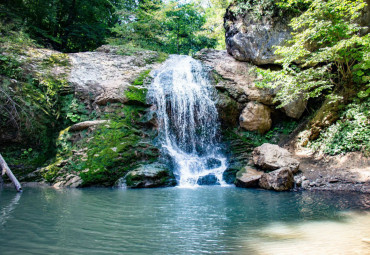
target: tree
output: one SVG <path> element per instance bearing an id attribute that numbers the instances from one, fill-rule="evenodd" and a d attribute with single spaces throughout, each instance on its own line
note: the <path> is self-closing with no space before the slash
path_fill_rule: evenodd
<path id="1" fill-rule="evenodd" d="M 189 3 L 185 4 L 181 4 L 176 1 L 170 1 L 165 3 L 159 0 L 143 0 L 138 3 L 137 7 L 129 12 L 125 10 L 118 11 L 123 14 L 121 19 L 118 23 L 112 30 L 118 37 L 122 38 L 122 42 L 128 44 L 148 49 L 161 51 L 169 53 L 188 54 L 199 50 L 206 47 L 213 47 L 216 41 L 208 38 L 198 32 L 204 30 L 203 26 L 205 22 L 204 12 L 194 4 Z"/>
<path id="2" fill-rule="evenodd" d="M 225 41 L 224 16 L 227 8 L 230 4 L 232 0 L 208 0 L 205 7 L 205 22 L 203 26 L 203 32 L 202 34 L 206 37 L 217 41 L 216 45 L 216 49 L 225 49 L 226 47 Z M 205 1 L 197 0 L 199 5 Z"/>
<path id="3" fill-rule="evenodd" d="M 115 13 L 117 7 L 130 1 L 116 0 L 47 0 L 37 1 L 23 0 L 11 1 L 7 0 L 4 4 L 11 14 L 21 17 L 23 24 L 27 29 L 28 33 L 39 43 L 47 46 L 51 46 L 58 50 L 69 52 L 88 50 L 93 49 L 101 45 L 110 34 L 109 28 L 119 19 Z"/>
<path id="4" fill-rule="evenodd" d="M 359 24 L 359 18 L 366 3 L 362 0 L 287 0 L 279 3 L 280 7 L 288 8 L 294 4 L 302 2 L 309 4 L 309 8 L 299 16 L 292 19 L 290 25 L 294 31 L 293 36 L 286 46 L 277 47 L 276 53 L 282 58 L 276 62 L 283 65 L 282 71 L 274 72 L 261 70 L 259 71 L 265 78 L 264 82 L 260 85 L 279 89 L 276 99 L 281 102 L 282 106 L 287 104 L 303 95 L 306 99 L 319 96 L 325 91 L 332 90 L 343 96 L 346 101 L 352 96 L 355 90 L 354 86 L 369 86 L 370 76 L 369 72 L 370 66 L 370 39 L 369 34 L 362 35 L 363 28 Z M 361 92 L 363 97 L 369 96 L 370 89 Z"/>

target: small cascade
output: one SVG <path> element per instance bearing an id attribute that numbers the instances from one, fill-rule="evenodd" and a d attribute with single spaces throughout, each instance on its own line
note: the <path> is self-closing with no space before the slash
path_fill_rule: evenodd
<path id="1" fill-rule="evenodd" d="M 218 114 L 214 100 L 216 95 L 216 91 L 209 81 L 206 71 L 200 62 L 188 56 L 172 55 L 154 75 L 154 79 L 148 91 L 148 99 L 151 104 L 155 106 L 158 122 L 159 135 L 158 139 L 162 149 L 162 155 L 169 159 L 171 165 L 172 165 L 180 187 L 194 186 L 204 184 L 218 184 L 225 185 L 222 176 L 227 167 L 227 161 L 221 150 L 220 142 Z"/>

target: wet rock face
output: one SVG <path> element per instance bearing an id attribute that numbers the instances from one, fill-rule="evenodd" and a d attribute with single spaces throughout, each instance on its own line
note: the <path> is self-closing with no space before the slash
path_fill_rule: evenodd
<path id="1" fill-rule="evenodd" d="M 267 15 L 262 16 L 260 19 L 253 18 L 251 13 L 245 12 L 239 14 L 235 13 L 233 4 L 227 10 L 224 19 L 224 25 L 226 32 L 226 40 L 227 52 L 236 59 L 242 61 L 247 61 L 257 65 L 272 64 L 278 59 L 274 54 L 275 51 L 274 46 L 283 45 L 284 41 L 290 39 L 292 30 L 288 25 L 290 21 L 283 18 L 285 17 L 274 17 Z"/>
<path id="2" fill-rule="evenodd" d="M 245 108 L 240 116 L 239 120 L 240 124 L 241 127 L 249 131 L 257 131 L 261 133 L 264 133 L 270 129 L 271 127 L 272 122 L 270 114 L 270 108 L 262 104 L 254 102 L 249 102 Z"/>
<path id="3" fill-rule="evenodd" d="M 294 185 L 294 177 L 292 172 L 289 168 L 285 167 L 284 167 L 269 173 L 264 173 L 261 177 L 259 181 L 259 186 L 262 188 L 270 190 L 281 191 L 286 191 L 292 189 Z"/>
<path id="4" fill-rule="evenodd" d="M 294 173 L 298 172 L 299 166 L 299 161 L 293 158 L 289 151 L 276 145 L 266 143 L 254 149 L 253 154 L 253 161 L 255 165 L 264 170 L 270 171 L 275 170 L 281 168 L 288 168 Z"/>
<path id="5" fill-rule="evenodd" d="M 147 188 L 162 187 L 175 186 L 176 182 L 175 178 L 173 174 L 165 165 L 158 163 L 154 163 L 146 165 L 142 165 L 135 169 L 129 172 L 122 178 L 117 183 L 124 183 L 126 187 L 131 188 Z"/>
<path id="6" fill-rule="evenodd" d="M 198 185 L 220 185 L 220 184 L 217 178 L 214 174 L 208 174 L 208 175 L 200 177 L 197 182 Z"/>

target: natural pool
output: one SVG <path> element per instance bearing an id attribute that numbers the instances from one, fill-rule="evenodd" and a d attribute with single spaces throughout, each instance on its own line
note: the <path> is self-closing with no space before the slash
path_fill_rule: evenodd
<path id="1" fill-rule="evenodd" d="M 170 188 L 131 190 L 109 189 L 69 189 L 57 190 L 50 188 L 26 188 L 22 194 L 17 194 L 11 189 L 0 190 L 0 254 L 184 254 L 366 254 L 370 254 L 370 195 L 321 192 L 291 192 L 281 193 L 259 190 L 238 189 L 234 187 L 205 186 L 193 189 Z"/>

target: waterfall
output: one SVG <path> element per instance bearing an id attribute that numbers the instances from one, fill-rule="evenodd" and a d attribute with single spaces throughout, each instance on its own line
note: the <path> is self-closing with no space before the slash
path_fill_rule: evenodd
<path id="1" fill-rule="evenodd" d="M 148 90 L 148 100 L 154 107 L 157 115 L 159 132 L 158 141 L 162 150 L 162 155 L 168 158 L 173 168 L 178 181 L 179 186 L 194 186 L 200 184 L 205 180 L 209 181 L 213 179 L 215 183 L 224 185 L 225 183 L 222 178 L 223 173 L 227 167 L 227 161 L 221 150 L 219 132 L 219 126 L 218 113 L 214 101 L 216 94 L 214 87 L 210 84 L 207 73 L 200 62 L 188 56 L 173 55 L 163 64 L 162 68 L 154 73 L 154 78 Z"/>

